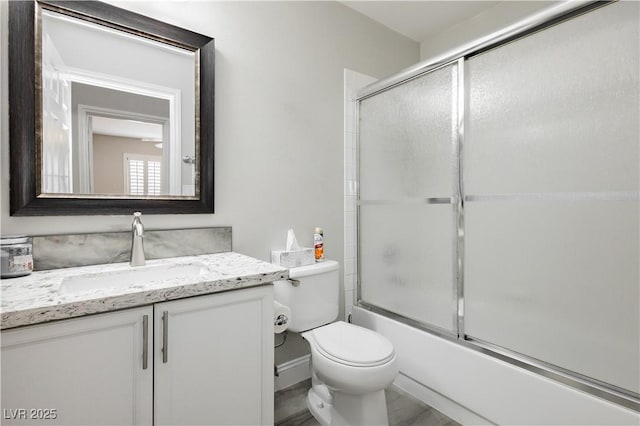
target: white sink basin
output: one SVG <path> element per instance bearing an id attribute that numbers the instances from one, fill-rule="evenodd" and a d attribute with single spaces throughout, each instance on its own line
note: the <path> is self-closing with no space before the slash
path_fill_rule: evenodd
<path id="1" fill-rule="evenodd" d="M 59 293 L 66 294 L 79 293 L 93 290 L 104 289 L 126 288 L 135 285 L 140 285 L 152 281 L 182 278 L 196 278 L 202 274 L 206 273 L 206 268 L 200 264 L 166 264 L 162 265 L 153 265 L 137 267 L 127 267 L 127 269 L 120 269 L 101 272 L 69 276 L 63 278 Z"/>

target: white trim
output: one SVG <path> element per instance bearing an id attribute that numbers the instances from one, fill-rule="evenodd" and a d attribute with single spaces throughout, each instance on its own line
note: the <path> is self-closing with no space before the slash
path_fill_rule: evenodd
<path id="1" fill-rule="evenodd" d="M 463 425 L 493 425 L 493 423 L 463 406 L 441 394 L 401 373 L 399 373 L 393 383 L 393 385 L 440 412 L 446 415 L 457 422 Z"/>
<path id="2" fill-rule="evenodd" d="M 279 375 L 274 378 L 274 391 L 278 391 L 287 388 L 303 381 L 311 377 L 310 362 L 310 354 L 308 354 L 303 356 L 283 363 L 277 366 L 277 368 Z"/>
<path id="3" fill-rule="evenodd" d="M 66 66 L 64 68 L 55 67 L 59 74 L 60 78 L 70 81 L 99 87 L 114 90 L 122 91 L 139 95 L 171 100 L 181 97 L 181 92 L 179 89 L 163 86 L 112 75 Z"/>
<path id="4" fill-rule="evenodd" d="M 85 114 L 80 121 L 81 123 L 86 124 L 86 129 L 83 129 L 79 134 L 80 139 L 78 148 L 79 156 L 79 185 L 81 193 L 93 193 L 93 189 L 95 186 L 93 168 L 93 115 Z M 86 137 L 86 143 L 81 139 Z M 79 112 L 80 108 L 78 108 L 78 116 Z"/>
<path id="5" fill-rule="evenodd" d="M 182 195 L 182 135 L 181 117 L 182 111 L 180 91 L 178 91 L 175 97 L 169 100 L 170 104 L 170 117 L 168 153 L 169 165 L 172 166 L 167 168 L 167 174 L 169 185 L 169 195 Z"/>

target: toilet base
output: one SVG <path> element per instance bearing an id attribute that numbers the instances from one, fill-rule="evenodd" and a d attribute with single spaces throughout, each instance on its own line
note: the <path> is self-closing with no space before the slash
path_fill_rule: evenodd
<path id="1" fill-rule="evenodd" d="M 318 422 L 324 426 L 389 426 L 386 406 L 386 402 L 384 390 L 380 390 L 375 392 L 363 395 L 354 395 L 331 391 L 331 398 L 327 400 L 324 390 L 314 386 L 309 391 L 307 397 L 307 406 L 314 417 Z"/>
<path id="2" fill-rule="evenodd" d="M 326 387 L 322 385 L 327 394 L 321 390 L 320 393 L 316 386 L 312 387 L 307 394 L 306 403 L 309 410 L 315 419 L 323 426 L 331 426 L 332 411 L 333 407 L 331 403 L 331 398 Z"/>

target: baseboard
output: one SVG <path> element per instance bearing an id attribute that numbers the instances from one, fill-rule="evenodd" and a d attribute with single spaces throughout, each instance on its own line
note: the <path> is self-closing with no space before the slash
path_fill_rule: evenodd
<path id="1" fill-rule="evenodd" d="M 310 354 L 288 361 L 277 366 L 279 376 L 274 377 L 274 391 L 278 391 L 290 387 L 311 377 L 310 366 Z"/>
<path id="2" fill-rule="evenodd" d="M 486 419 L 471 411 L 465 407 L 401 373 L 399 373 L 393 384 L 397 387 L 449 417 L 462 425 L 493 425 L 493 423 Z"/>

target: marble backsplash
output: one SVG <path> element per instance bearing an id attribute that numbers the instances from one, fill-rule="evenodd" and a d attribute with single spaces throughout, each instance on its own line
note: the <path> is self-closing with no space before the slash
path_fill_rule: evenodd
<path id="1" fill-rule="evenodd" d="M 33 236 L 33 243 L 34 270 L 44 270 L 109 263 L 125 262 L 129 260 L 131 245 L 131 232 L 108 232 L 104 233 L 54 235 L 44 236 Z M 156 259 L 180 256 L 188 256 L 228 252 L 232 250 L 232 227 L 211 227 L 202 228 L 167 230 L 145 230 L 144 237 L 144 247 L 146 259 Z"/>

